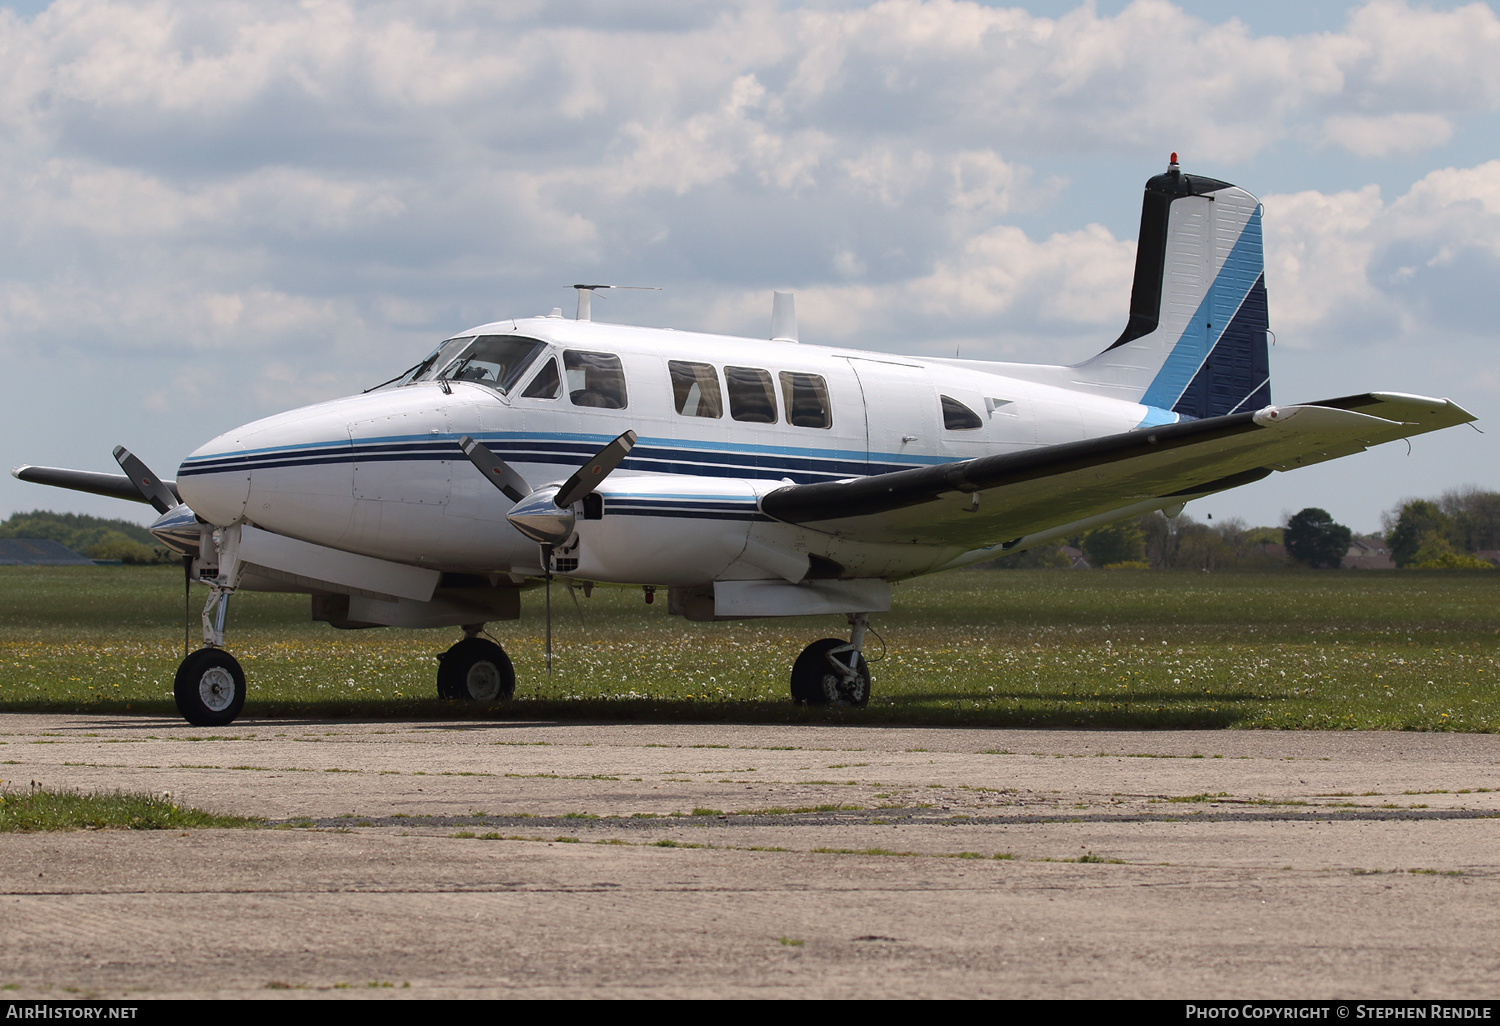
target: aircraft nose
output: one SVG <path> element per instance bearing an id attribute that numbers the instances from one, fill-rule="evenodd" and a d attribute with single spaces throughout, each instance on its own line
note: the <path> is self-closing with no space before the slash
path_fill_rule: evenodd
<path id="1" fill-rule="evenodd" d="M 207 522 L 220 525 L 228 525 L 244 517 L 250 484 L 250 473 L 246 464 L 245 450 L 236 437 L 243 429 L 218 436 L 201 446 L 187 457 L 178 469 L 178 489 L 185 503 Z"/>

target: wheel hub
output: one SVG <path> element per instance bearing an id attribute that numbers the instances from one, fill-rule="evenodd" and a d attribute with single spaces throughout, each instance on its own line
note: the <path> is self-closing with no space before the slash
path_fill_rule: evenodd
<path id="1" fill-rule="evenodd" d="M 492 701 L 498 698 L 501 690 L 501 674 L 495 664 L 485 659 L 474 664 L 470 667 L 466 676 L 466 686 L 471 698 L 480 701 Z"/>
<path id="2" fill-rule="evenodd" d="M 221 712 L 230 706 L 234 699 L 235 691 L 235 683 L 233 677 L 224 667 L 211 667 L 203 673 L 199 681 L 199 696 L 204 706 L 214 712 Z"/>
<path id="3" fill-rule="evenodd" d="M 828 704 L 839 706 L 855 706 L 860 704 L 865 686 L 864 680 L 859 675 L 847 681 L 839 675 L 827 672 L 823 677 L 822 684 L 823 691 Z"/>

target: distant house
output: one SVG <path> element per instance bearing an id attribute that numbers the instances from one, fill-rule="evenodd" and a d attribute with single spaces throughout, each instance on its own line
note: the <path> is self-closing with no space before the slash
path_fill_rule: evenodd
<path id="1" fill-rule="evenodd" d="M 1356 536 L 1351 539 L 1350 547 L 1341 562 L 1341 567 L 1347 569 L 1395 569 L 1395 564 L 1387 550 L 1385 541 L 1377 536 Z"/>
<path id="2" fill-rule="evenodd" d="M 1499 567 L 1500 567 L 1500 549 L 1490 549 L 1486 550 L 1478 550 L 1473 554 Z"/>
<path id="3" fill-rule="evenodd" d="M 49 566 L 94 565 L 94 561 L 71 550 L 56 541 L 42 539 L 0 538 L 0 565 L 44 565 Z"/>

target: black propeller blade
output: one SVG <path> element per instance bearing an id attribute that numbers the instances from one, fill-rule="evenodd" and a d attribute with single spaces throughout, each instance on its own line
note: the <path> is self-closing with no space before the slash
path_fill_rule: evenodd
<path id="1" fill-rule="evenodd" d="M 114 458 L 142 496 L 160 513 L 164 513 L 180 504 L 175 494 L 141 461 L 122 446 L 116 446 L 113 451 Z"/>
<path id="2" fill-rule="evenodd" d="M 573 474 L 559 490 L 554 500 L 558 508 L 566 508 L 586 497 L 620 464 L 636 443 L 638 437 L 634 431 L 628 430 L 609 443 L 590 461 Z"/>
<path id="3" fill-rule="evenodd" d="M 487 479 L 514 502 L 520 502 L 531 490 L 530 486 L 507 464 L 494 455 L 489 449 L 469 436 L 464 436 L 460 443 L 462 449 L 471 462 L 486 475 Z"/>

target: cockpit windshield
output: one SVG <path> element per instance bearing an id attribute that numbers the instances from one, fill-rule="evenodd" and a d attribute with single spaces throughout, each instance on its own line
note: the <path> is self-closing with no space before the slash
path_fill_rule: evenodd
<path id="1" fill-rule="evenodd" d="M 538 340 L 510 335 L 463 336 L 447 340 L 413 371 L 405 383 L 443 379 L 479 382 L 506 394 L 512 389 L 545 345 Z"/>

